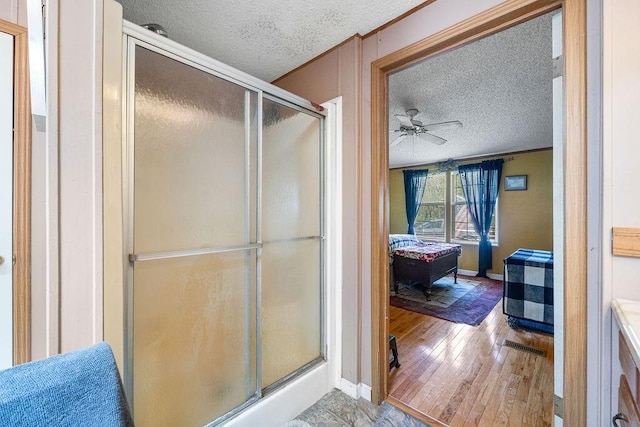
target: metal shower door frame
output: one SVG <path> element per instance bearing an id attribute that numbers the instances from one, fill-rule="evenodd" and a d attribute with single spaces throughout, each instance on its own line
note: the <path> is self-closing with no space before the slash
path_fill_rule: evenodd
<path id="1" fill-rule="evenodd" d="M 209 425 L 217 425 L 231 418 L 257 402 L 267 393 L 271 393 L 311 369 L 326 361 L 327 355 L 325 319 L 326 303 L 325 299 L 326 287 L 325 262 L 326 258 L 325 231 L 325 111 L 318 111 L 308 100 L 298 97 L 272 85 L 124 20 L 123 31 L 123 77 L 124 99 L 122 104 L 123 130 L 122 152 L 123 172 L 123 198 L 125 255 L 123 253 L 125 286 L 124 337 L 124 381 L 130 406 L 133 412 L 133 275 L 135 262 L 236 251 L 256 251 L 255 318 L 256 338 L 256 389 L 254 394 L 242 404 L 212 421 Z M 134 148 L 135 111 L 133 104 L 135 89 L 135 50 L 137 46 L 144 48 L 209 74 L 245 88 L 245 144 L 250 145 L 250 107 L 247 102 L 254 92 L 257 97 L 257 114 L 256 217 L 256 241 L 245 245 L 153 253 L 134 253 Z M 320 356 L 263 390 L 262 385 L 261 302 L 261 260 L 262 242 L 261 229 L 262 207 L 262 161 L 263 99 L 268 99 L 319 119 L 320 157 L 320 236 L 311 236 L 289 240 L 318 238 L 320 242 L 320 341 Z M 246 175 L 250 176 L 249 150 L 246 150 Z M 247 202 L 251 197 L 250 190 L 246 188 Z M 251 184 L 247 178 L 247 188 Z M 251 219 L 248 219 L 249 230 Z"/>

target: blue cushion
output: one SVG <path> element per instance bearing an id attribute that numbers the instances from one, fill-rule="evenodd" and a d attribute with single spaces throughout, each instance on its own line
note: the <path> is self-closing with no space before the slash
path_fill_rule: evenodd
<path id="1" fill-rule="evenodd" d="M 28 363 L 0 371 L 0 426 L 134 426 L 132 421 L 123 392 L 122 385 L 111 349 L 104 341 L 89 348 L 38 361 Z"/>

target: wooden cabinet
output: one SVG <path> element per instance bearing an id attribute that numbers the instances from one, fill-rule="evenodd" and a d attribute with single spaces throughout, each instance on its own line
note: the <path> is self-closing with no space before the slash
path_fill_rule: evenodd
<path id="1" fill-rule="evenodd" d="M 618 414 L 614 420 L 614 425 L 622 427 L 640 427 L 640 394 L 638 393 L 640 384 L 640 377 L 638 369 L 632 357 L 624 337 L 620 332 L 619 337 L 619 358 L 623 373 L 620 378 L 618 393 Z"/>

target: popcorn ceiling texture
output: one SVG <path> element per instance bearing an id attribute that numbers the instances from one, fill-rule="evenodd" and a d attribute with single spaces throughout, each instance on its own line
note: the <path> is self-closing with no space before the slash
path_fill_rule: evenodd
<path id="1" fill-rule="evenodd" d="M 438 55 L 390 76 L 389 81 L 389 112 L 390 142 L 399 135 L 392 131 L 400 126 L 394 114 L 404 114 L 408 108 L 416 108 L 421 111 L 415 118 L 424 124 L 455 120 L 463 122 L 463 129 L 433 132 L 449 141 L 439 146 L 412 136 L 389 149 L 390 168 L 433 163 L 449 159 L 552 147 L 552 53 L 551 14 L 547 14 L 504 31 L 448 52 Z"/>
<path id="2" fill-rule="evenodd" d="M 386 0 L 336 0 L 314 1 L 284 0 L 251 2 L 198 0 L 181 2 L 173 0 L 118 0 L 123 6 L 125 19 L 137 24 L 158 23 L 166 29 L 169 37 L 173 40 L 266 81 L 272 81 L 291 70 L 301 65 L 357 33 L 366 34 L 425 1 L 421 0 L 390 1 Z"/>
<path id="3" fill-rule="evenodd" d="M 452 158 L 460 158 L 552 147 L 552 79 L 551 18 L 549 14 L 429 59 L 389 77 L 389 111 L 390 141 L 398 135 L 392 131 L 400 125 L 394 115 L 403 114 L 411 107 L 421 111 L 415 118 L 426 124 L 459 119 L 464 128 L 433 133 L 449 141 L 440 147 L 413 136 L 390 149 L 389 158 L 391 168 L 433 163 Z M 138 24 L 157 23 L 163 26 L 171 39 L 266 81 L 271 81 L 303 64 L 357 33 L 365 34 L 420 4 L 423 0 L 396 1 L 380 0 L 309 1 L 285 0 L 266 2 L 240 2 L 195 0 L 186 2 L 171 0 L 119 0 L 123 6 L 125 19 Z"/>

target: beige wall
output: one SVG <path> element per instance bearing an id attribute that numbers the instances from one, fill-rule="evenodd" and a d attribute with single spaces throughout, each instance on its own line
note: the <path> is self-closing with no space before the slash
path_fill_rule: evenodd
<path id="1" fill-rule="evenodd" d="M 102 64 L 102 1 L 97 0 L 70 4 L 59 0 L 58 53 L 58 108 L 59 186 L 58 190 L 59 210 L 59 284 L 60 318 L 59 333 L 60 351 L 65 352 L 90 345 L 101 340 L 103 335 L 102 308 Z M 77 73 L 78 68 L 92 70 L 86 73 Z"/>
<path id="2" fill-rule="evenodd" d="M 612 227 L 640 227 L 638 184 L 640 180 L 640 145 L 638 139 L 637 123 L 640 116 L 640 40 L 638 34 L 638 22 L 640 22 L 640 3 L 634 0 L 612 0 L 604 2 L 603 12 L 605 21 L 604 38 L 604 81 L 603 108 L 604 164 L 605 174 L 603 182 L 604 186 L 603 238 L 608 242 Z M 611 252 L 605 248 L 605 282 L 610 284 L 613 297 L 622 298 L 640 299 L 640 287 L 637 283 L 637 278 L 640 274 L 640 260 L 626 257 L 611 257 Z"/>
<path id="3" fill-rule="evenodd" d="M 26 0 L 2 0 L 0 3 L 0 19 L 25 27 L 27 26 L 27 15 Z"/>
<path id="4" fill-rule="evenodd" d="M 498 245 L 493 247 L 493 269 L 487 271 L 494 274 L 503 274 L 503 260 L 519 248 L 526 248 L 553 251 L 553 153 L 551 149 L 535 152 L 503 155 L 502 158 L 508 159 L 503 166 L 503 176 L 516 175 L 527 175 L 527 191 L 504 191 L 504 177 L 500 185 L 498 205 L 499 218 L 498 225 Z M 402 168 L 390 170 L 390 233 L 406 233 L 407 225 Z M 459 268 L 466 270 L 477 271 L 478 259 L 477 244 L 462 243 L 463 249 L 459 262 Z M 426 169 L 433 169 L 426 165 Z"/>

